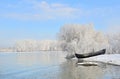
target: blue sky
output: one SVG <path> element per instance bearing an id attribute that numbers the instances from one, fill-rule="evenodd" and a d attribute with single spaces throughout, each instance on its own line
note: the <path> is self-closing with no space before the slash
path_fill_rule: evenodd
<path id="1" fill-rule="evenodd" d="M 32 39 L 38 40 L 49 39 L 55 39 L 56 37 L 56 35 L 59 31 L 60 27 L 64 25 L 65 24 L 70 24 L 75 23 L 84 24 L 93 23 L 95 27 L 95 29 L 105 32 L 108 31 L 119 31 L 120 29 L 120 0 L 1 0 L 0 5 L 0 46 L 7 46 L 14 44 L 14 42 L 17 40 Z"/>

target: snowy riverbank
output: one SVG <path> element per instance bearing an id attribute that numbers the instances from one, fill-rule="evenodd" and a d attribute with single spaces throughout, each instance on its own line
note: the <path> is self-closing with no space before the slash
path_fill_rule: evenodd
<path id="1" fill-rule="evenodd" d="M 97 56 L 84 59 L 84 60 L 89 61 L 96 61 L 110 64 L 120 65 L 120 54 L 108 54 L 104 55 L 101 55 Z"/>

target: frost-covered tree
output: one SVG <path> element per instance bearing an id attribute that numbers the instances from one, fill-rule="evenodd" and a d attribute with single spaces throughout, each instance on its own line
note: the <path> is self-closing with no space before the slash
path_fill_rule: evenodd
<path id="1" fill-rule="evenodd" d="M 17 51 L 21 52 L 26 51 L 30 52 L 35 50 L 36 48 L 36 44 L 37 44 L 35 40 L 20 40 L 22 41 L 17 41 L 15 45 L 15 47 L 16 51 Z"/>
<path id="2" fill-rule="evenodd" d="M 69 25 L 65 25 L 61 28 L 59 33 L 58 34 L 59 41 L 63 42 L 61 43 L 61 47 L 64 52 L 65 51 L 69 52 L 71 54 L 76 53 L 74 52 L 79 53 L 87 53 L 99 50 L 103 48 L 106 48 L 107 44 L 108 46 L 108 41 L 106 37 L 100 32 L 94 30 L 93 25 L 93 24 L 82 25 L 78 24 L 67 24 Z"/>
<path id="3" fill-rule="evenodd" d="M 115 33 L 117 34 L 109 34 L 108 36 L 109 44 L 108 53 L 111 54 L 120 54 L 120 33 Z"/>
<path id="4" fill-rule="evenodd" d="M 54 40 L 19 40 L 21 41 L 17 41 L 15 45 L 15 50 L 19 52 L 26 52 L 39 51 L 45 51 L 43 50 L 48 51 L 60 50 L 60 46 L 58 45 L 60 45 L 58 41 Z"/>

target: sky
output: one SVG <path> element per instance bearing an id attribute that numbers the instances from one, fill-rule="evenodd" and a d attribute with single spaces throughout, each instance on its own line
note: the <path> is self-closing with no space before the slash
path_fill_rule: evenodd
<path id="1" fill-rule="evenodd" d="M 51 39 L 49 40 L 56 39 L 57 36 L 56 36 L 60 29 L 64 24 L 86 24 L 93 23 L 96 30 L 102 31 L 105 32 L 109 31 L 113 31 L 115 32 L 120 30 L 120 0 L 1 0 L 0 3 L 0 47 L 9 46 L 13 45 L 17 40 L 31 39 L 40 40 Z"/>

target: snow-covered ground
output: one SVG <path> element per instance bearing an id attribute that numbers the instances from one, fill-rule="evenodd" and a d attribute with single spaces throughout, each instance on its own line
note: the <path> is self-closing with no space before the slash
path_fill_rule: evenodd
<path id="1" fill-rule="evenodd" d="M 89 61 L 96 61 L 110 64 L 120 65 L 120 54 L 108 54 L 104 55 L 101 55 L 97 56 L 84 59 L 84 60 Z"/>

